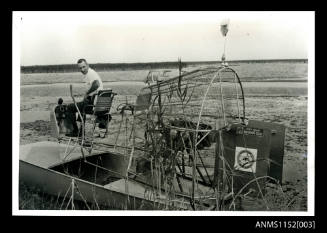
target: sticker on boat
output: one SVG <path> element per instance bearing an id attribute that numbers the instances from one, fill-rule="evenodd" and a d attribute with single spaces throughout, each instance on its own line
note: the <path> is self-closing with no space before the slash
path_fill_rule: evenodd
<path id="1" fill-rule="evenodd" d="M 235 152 L 235 154 L 234 169 L 241 171 L 248 172 L 256 173 L 256 165 L 257 153 L 257 149 L 240 147 L 236 147 Z"/>

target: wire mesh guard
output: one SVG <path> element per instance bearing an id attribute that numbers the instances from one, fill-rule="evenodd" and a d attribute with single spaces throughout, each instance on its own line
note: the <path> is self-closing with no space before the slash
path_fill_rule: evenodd
<path id="1" fill-rule="evenodd" d="M 203 123 L 211 125 L 213 129 L 219 129 L 230 123 L 240 122 L 245 116 L 243 89 L 236 72 L 230 68 L 225 67 L 219 68 L 212 68 L 197 70 L 188 73 L 175 78 L 152 85 L 143 91 L 150 91 L 152 96 L 151 103 L 150 112 L 155 113 L 160 113 L 164 119 L 170 120 L 180 118 L 186 121 L 190 121 L 199 124 Z"/>
<path id="2" fill-rule="evenodd" d="M 141 155 L 133 155 L 139 159 L 136 168 L 136 173 L 148 176 L 149 182 L 157 193 L 164 191 L 168 200 L 173 201 L 177 195 L 183 195 L 191 200 L 191 204 L 195 207 L 201 202 L 210 202 L 217 199 L 213 185 L 215 149 L 214 137 L 216 131 L 234 123 L 242 123 L 245 117 L 245 108 L 243 91 L 241 83 L 235 71 L 228 67 L 219 67 L 196 70 L 168 80 L 158 82 L 142 89 L 136 101 L 135 116 L 130 123 L 134 126 L 128 126 L 128 117 L 125 122 L 126 129 L 134 130 L 134 146 L 136 145 L 135 138 L 140 139 L 139 146 L 145 149 Z M 133 138 L 131 132 L 126 134 L 129 139 Z M 125 145 L 131 145 L 126 140 Z M 206 203 L 206 207 L 213 204 Z"/>

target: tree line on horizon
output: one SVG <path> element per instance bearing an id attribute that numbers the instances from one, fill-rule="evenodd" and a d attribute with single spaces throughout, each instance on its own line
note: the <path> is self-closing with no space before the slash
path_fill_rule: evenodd
<path id="1" fill-rule="evenodd" d="M 143 70 L 166 69 L 178 69 L 178 61 L 174 62 L 160 62 L 138 63 L 102 63 L 90 64 L 90 68 L 91 67 L 98 71 L 127 70 Z M 21 66 L 21 72 L 26 74 L 31 73 L 62 73 L 79 72 L 78 68 L 76 64 L 60 64 L 58 65 L 43 65 L 25 66 Z M 270 60 L 239 60 L 229 61 L 229 63 L 258 63 L 281 62 L 300 62 L 307 63 L 308 59 L 272 59 Z M 196 62 L 182 62 L 182 66 L 185 67 L 195 65 L 211 65 L 220 64 L 220 61 L 200 61 Z"/>

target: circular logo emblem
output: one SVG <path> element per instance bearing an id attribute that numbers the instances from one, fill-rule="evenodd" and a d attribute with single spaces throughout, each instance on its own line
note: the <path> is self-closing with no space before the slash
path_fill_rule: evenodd
<path id="1" fill-rule="evenodd" d="M 247 169 L 251 167 L 255 161 L 253 160 L 255 160 L 253 154 L 248 150 L 242 150 L 242 152 L 241 150 L 237 156 L 237 162 L 242 168 Z"/>

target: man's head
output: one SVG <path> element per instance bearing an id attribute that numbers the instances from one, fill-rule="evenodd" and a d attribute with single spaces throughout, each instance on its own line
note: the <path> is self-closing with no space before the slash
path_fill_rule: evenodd
<path id="1" fill-rule="evenodd" d="M 77 63 L 79 68 L 81 72 L 81 73 L 86 74 L 87 74 L 89 67 L 89 66 L 86 60 L 82 58 L 78 60 Z"/>

